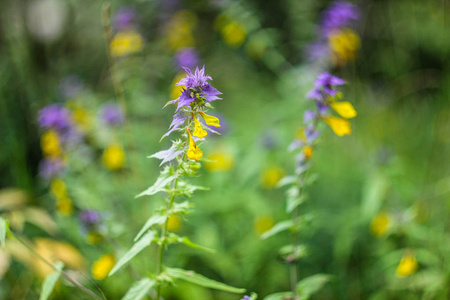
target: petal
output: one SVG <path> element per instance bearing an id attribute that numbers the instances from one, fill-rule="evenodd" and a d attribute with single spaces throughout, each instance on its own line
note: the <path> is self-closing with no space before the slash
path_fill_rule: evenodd
<path id="1" fill-rule="evenodd" d="M 348 118 L 347 119 L 355 117 L 358 114 L 351 103 L 347 101 L 342 101 L 344 102 L 335 102 L 330 104 L 330 105 L 338 114 L 344 118 Z"/>
<path id="2" fill-rule="evenodd" d="M 322 118 L 331 128 L 338 136 L 348 135 L 351 134 L 351 126 L 349 121 L 345 119 L 340 118 L 338 117 L 331 116 L 327 117 Z"/>

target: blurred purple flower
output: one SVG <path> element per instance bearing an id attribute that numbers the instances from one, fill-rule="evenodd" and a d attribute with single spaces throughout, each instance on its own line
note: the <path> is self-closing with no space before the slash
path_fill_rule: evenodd
<path id="1" fill-rule="evenodd" d="M 315 99 L 320 101 L 325 100 L 326 96 L 334 97 L 337 94 L 338 90 L 334 87 L 345 84 L 344 80 L 335 76 L 334 76 L 327 72 L 322 72 L 324 73 L 319 74 L 314 84 L 315 88 L 307 93 L 307 98 L 311 99 Z"/>
<path id="2" fill-rule="evenodd" d="M 306 46 L 306 58 L 310 61 L 316 61 L 329 56 L 329 49 L 328 42 L 325 40 L 317 42 L 316 42 Z"/>
<path id="3" fill-rule="evenodd" d="M 316 130 L 316 127 L 312 124 L 308 126 L 307 126 L 304 132 L 305 132 L 305 137 L 308 144 L 312 144 L 320 135 L 320 131 Z"/>
<path id="4" fill-rule="evenodd" d="M 88 226 L 95 225 L 100 220 L 100 216 L 98 212 L 94 210 L 84 210 L 80 212 L 79 217 L 80 221 L 84 224 L 82 225 Z"/>
<path id="5" fill-rule="evenodd" d="M 199 57 L 197 51 L 193 48 L 181 48 L 176 54 L 174 58 L 176 63 L 178 67 L 182 68 L 183 67 L 193 68 L 194 67 L 199 64 Z"/>
<path id="6" fill-rule="evenodd" d="M 38 121 L 40 126 L 45 129 L 52 129 L 60 132 L 68 130 L 72 124 L 69 110 L 65 108 L 58 104 L 52 104 L 45 107 L 39 111 L 38 116 Z"/>
<path id="7" fill-rule="evenodd" d="M 322 22 L 322 26 L 321 24 L 323 35 L 327 36 L 333 31 L 340 28 L 349 26 L 353 22 L 359 19 L 360 13 L 358 6 L 348 2 L 340 1 L 335 1 L 323 13 Z"/>
<path id="8" fill-rule="evenodd" d="M 102 106 L 99 113 L 101 120 L 108 125 L 113 126 L 121 125 L 124 122 L 125 118 L 124 113 L 121 107 L 118 105 L 114 103 L 107 103 Z"/>
<path id="9" fill-rule="evenodd" d="M 84 87 L 84 85 L 82 81 L 78 76 L 74 75 L 70 75 L 65 77 L 60 81 L 58 89 L 63 98 L 69 99 L 73 98 L 83 91 Z"/>
<path id="10" fill-rule="evenodd" d="M 263 134 L 260 141 L 263 147 L 270 149 L 272 149 L 276 147 L 278 145 L 279 141 L 277 138 L 278 135 L 272 130 L 268 129 Z"/>
<path id="11" fill-rule="evenodd" d="M 241 300 L 250 300 L 252 299 L 248 296 L 244 296 Z"/>
<path id="12" fill-rule="evenodd" d="M 114 24 L 114 28 L 119 31 L 130 27 L 134 27 L 137 26 L 137 18 L 138 16 L 136 11 L 133 7 L 127 6 L 125 6 L 120 8 L 115 12 L 113 23 Z"/>
<path id="13" fill-rule="evenodd" d="M 39 176 L 46 180 L 59 176 L 64 172 L 65 168 L 64 164 L 61 159 L 55 158 L 48 158 L 41 160 L 41 161 L 39 165 Z"/>
<path id="14" fill-rule="evenodd" d="M 310 110 L 306 110 L 304 114 L 304 123 L 308 123 L 314 119 L 317 115 L 314 111 Z"/>
<path id="15" fill-rule="evenodd" d="M 326 115 L 328 111 L 329 106 L 327 104 L 320 102 L 316 102 L 316 106 L 320 115 Z"/>

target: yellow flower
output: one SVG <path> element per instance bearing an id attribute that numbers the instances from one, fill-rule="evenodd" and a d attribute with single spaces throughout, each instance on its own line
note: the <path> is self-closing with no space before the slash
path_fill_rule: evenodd
<path id="1" fill-rule="evenodd" d="M 235 22 L 230 22 L 222 28 L 221 32 L 224 40 L 227 44 L 233 47 L 239 47 L 245 40 L 247 34 L 245 30 L 242 26 Z"/>
<path id="2" fill-rule="evenodd" d="M 118 32 L 113 38 L 110 45 L 110 52 L 112 57 L 119 57 L 130 54 L 138 52 L 143 48 L 143 39 L 141 35 L 137 31 L 133 30 L 130 30 L 122 32 Z"/>
<path id="3" fill-rule="evenodd" d="M 51 130 L 49 130 L 44 133 L 41 137 L 41 147 L 44 155 L 47 156 L 57 157 L 61 155 L 60 141 L 58 136 L 56 132 Z"/>
<path id="4" fill-rule="evenodd" d="M 203 129 L 201 124 L 197 119 L 193 113 L 192 114 L 192 115 L 194 122 L 195 125 L 193 135 L 199 138 L 202 138 L 206 136 L 207 134 L 207 132 Z"/>
<path id="5" fill-rule="evenodd" d="M 74 210 L 73 204 L 70 198 L 66 196 L 60 199 L 58 199 L 56 204 L 58 212 L 63 215 L 66 216 L 68 216 L 72 214 Z"/>
<path id="6" fill-rule="evenodd" d="M 303 153 L 305 157 L 306 158 L 308 159 L 312 157 L 313 155 L 313 148 L 310 146 L 308 145 L 303 147 Z"/>
<path id="7" fill-rule="evenodd" d="M 347 119 L 355 117 L 357 114 L 357 113 L 353 106 L 350 102 L 344 101 L 340 102 L 333 102 L 329 105 L 341 116 Z"/>
<path id="8" fill-rule="evenodd" d="M 221 127 L 220 122 L 220 120 L 218 118 L 207 114 L 202 111 L 199 111 L 199 112 L 205 121 L 206 124 L 210 126 L 219 127 Z"/>
<path id="9" fill-rule="evenodd" d="M 103 237 L 100 233 L 94 232 L 89 232 L 86 236 L 86 240 L 88 244 L 95 245 L 97 245 L 101 243 L 103 239 Z"/>
<path id="10" fill-rule="evenodd" d="M 411 251 L 407 251 L 402 257 L 402 258 L 396 270 L 396 276 L 399 277 L 405 277 L 410 275 L 416 272 L 418 267 L 418 264 L 415 255 Z"/>
<path id="11" fill-rule="evenodd" d="M 171 88 L 170 98 L 172 99 L 176 99 L 181 95 L 182 91 L 185 86 L 183 85 L 181 86 L 177 86 L 176 83 L 177 83 L 186 76 L 184 72 L 179 72 L 175 77 L 172 83 Z"/>
<path id="12" fill-rule="evenodd" d="M 272 228 L 274 224 L 274 221 L 272 217 L 268 216 L 258 216 L 254 221 L 254 230 L 255 232 L 258 236 L 262 234 Z"/>
<path id="13" fill-rule="evenodd" d="M 276 167 L 271 167 L 263 171 L 260 176 L 260 182 L 263 188 L 268 189 L 272 189 L 276 187 L 276 185 L 279 181 L 285 174 L 284 170 L 282 168 L 275 166 Z"/>
<path id="14" fill-rule="evenodd" d="M 98 260 L 93 263 L 91 268 L 92 274 L 94 279 L 98 280 L 102 280 L 103 279 L 107 276 L 114 266 L 115 264 L 115 257 L 111 254 L 105 254 L 107 255 L 102 255 Z"/>
<path id="15" fill-rule="evenodd" d="M 189 129 L 187 129 L 189 137 L 189 147 L 188 149 L 187 156 L 189 159 L 193 159 L 197 161 L 203 156 L 203 152 L 196 146 L 195 142 L 192 137 Z"/>
<path id="16" fill-rule="evenodd" d="M 112 170 L 118 170 L 124 167 L 126 159 L 124 151 L 120 145 L 116 144 L 112 144 L 107 147 L 104 151 L 103 156 L 103 164 L 107 169 Z"/>
<path id="17" fill-rule="evenodd" d="M 208 157 L 209 158 L 207 159 L 211 161 L 206 162 L 205 167 L 207 171 L 228 171 L 232 169 L 234 165 L 234 158 L 232 154 L 221 150 L 213 154 Z"/>
<path id="18" fill-rule="evenodd" d="M 84 130 L 85 129 L 89 126 L 90 121 L 89 119 L 89 115 L 87 111 L 81 108 L 77 107 L 76 106 L 73 110 L 73 119 L 75 123 L 76 124 L 77 124 L 79 128 Z"/>
<path id="19" fill-rule="evenodd" d="M 343 62 L 351 61 L 355 59 L 356 53 L 360 46 L 360 41 L 359 36 L 352 30 L 347 28 L 340 31 L 337 31 L 329 36 L 329 45 L 337 60 Z"/>
<path id="20" fill-rule="evenodd" d="M 67 196 L 67 189 L 65 184 L 62 180 L 58 179 L 54 179 L 51 183 L 50 188 L 51 191 L 56 198 L 59 199 L 63 198 Z"/>
<path id="21" fill-rule="evenodd" d="M 333 116 L 328 116 L 330 117 L 324 117 L 323 119 L 331 128 L 338 136 L 348 135 L 351 134 L 351 126 L 349 121 L 348 120 Z"/>
<path id="22" fill-rule="evenodd" d="M 178 232 L 181 227 L 181 218 L 177 215 L 172 215 L 168 218 L 167 223 L 167 230 L 173 232 Z"/>
<path id="23" fill-rule="evenodd" d="M 188 47 L 194 47 L 195 43 L 194 37 L 192 31 L 196 25 L 197 19 L 195 15 L 191 12 L 187 10 L 182 10 L 175 13 L 171 19 L 168 25 L 167 32 L 167 41 L 170 47 L 175 51 L 181 48 Z"/>
<path id="24" fill-rule="evenodd" d="M 382 212 L 382 213 L 377 214 L 371 222 L 370 227 L 371 232 L 374 236 L 379 237 L 383 236 L 387 233 L 391 226 L 390 221 L 390 216 L 386 213 Z"/>

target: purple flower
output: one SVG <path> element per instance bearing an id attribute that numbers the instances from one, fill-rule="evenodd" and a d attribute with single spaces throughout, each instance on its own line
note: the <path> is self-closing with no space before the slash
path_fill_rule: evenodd
<path id="1" fill-rule="evenodd" d="M 108 125 L 113 126 L 121 125 L 124 122 L 125 118 L 124 113 L 120 106 L 114 103 L 108 103 L 103 105 L 100 109 L 99 115 L 102 121 Z"/>
<path id="2" fill-rule="evenodd" d="M 59 176 L 64 172 L 65 168 L 64 164 L 61 159 L 55 158 L 46 158 L 41 161 L 39 165 L 39 176 L 46 180 L 54 178 Z"/>
<path id="3" fill-rule="evenodd" d="M 333 31 L 340 28 L 349 26 L 353 22 L 359 19 L 360 12 L 358 7 L 352 3 L 341 1 L 336 1 L 330 5 L 330 7 L 323 12 L 322 23 L 322 31 L 325 36 L 327 36 Z"/>
<path id="4" fill-rule="evenodd" d="M 80 212 L 79 217 L 80 221 L 86 226 L 91 226 L 96 224 L 100 219 L 99 213 L 97 211 L 93 210 L 84 210 Z"/>
<path id="5" fill-rule="evenodd" d="M 62 96 L 67 99 L 69 99 L 73 98 L 83 91 L 84 87 L 84 85 L 82 81 L 78 76 L 74 75 L 64 77 L 60 82 L 59 85 L 59 91 Z"/>
<path id="6" fill-rule="evenodd" d="M 240 300 L 251 300 L 250 296 L 245 296 Z"/>
<path id="7" fill-rule="evenodd" d="M 314 119 L 315 119 L 317 115 L 314 111 L 310 110 L 306 110 L 304 114 L 304 123 L 308 123 Z"/>
<path id="8" fill-rule="evenodd" d="M 305 137 L 308 144 L 312 144 L 320 135 L 320 131 L 317 130 L 314 125 L 310 124 L 312 125 L 307 126 L 304 132 L 305 133 Z"/>
<path id="9" fill-rule="evenodd" d="M 316 102 L 316 106 L 318 111 L 320 115 L 326 115 L 328 111 L 328 107 L 329 108 L 328 104 L 321 102 Z"/>
<path id="10" fill-rule="evenodd" d="M 182 93 L 179 98 L 175 100 L 169 101 L 169 103 L 177 103 L 177 111 L 182 107 L 189 106 L 192 102 L 197 101 L 209 102 L 214 101 L 220 99 L 217 95 L 222 94 L 218 90 L 211 86 L 207 81 L 212 79 L 209 75 L 205 75 L 205 66 L 201 69 L 196 68 L 195 73 L 193 73 L 189 68 L 183 67 L 183 68 L 187 73 L 187 77 L 182 79 L 175 85 L 180 86 L 185 86 Z"/>
<path id="11" fill-rule="evenodd" d="M 45 129 L 52 129 L 60 132 L 68 130 L 72 124 L 69 110 L 65 108 L 58 104 L 52 104 L 45 107 L 39 111 L 38 116 L 38 121 L 40 126 Z"/>
<path id="12" fill-rule="evenodd" d="M 135 27 L 137 24 L 137 13 L 135 9 L 131 7 L 127 6 L 126 6 L 119 8 L 116 13 L 115 13 L 113 22 L 114 24 L 114 28 L 119 31 L 130 27 Z"/>
<path id="13" fill-rule="evenodd" d="M 310 61 L 316 61 L 329 56 L 329 48 L 328 43 L 324 38 L 324 40 L 310 44 L 310 45 L 306 46 L 306 58 Z"/>
<path id="14" fill-rule="evenodd" d="M 197 65 L 199 61 L 199 57 L 197 51 L 193 48 L 181 48 L 176 54 L 174 58 L 176 63 L 180 68 L 184 66 L 185 67 L 191 68 Z"/>
<path id="15" fill-rule="evenodd" d="M 307 93 L 307 98 L 311 99 L 315 99 L 321 101 L 325 100 L 325 96 L 329 96 L 333 97 L 337 94 L 338 90 L 337 91 L 336 86 L 345 84 L 344 80 L 335 76 L 334 76 L 327 72 L 322 72 L 324 73 L 319 74 L 314 84 L 314 89 Z"/>

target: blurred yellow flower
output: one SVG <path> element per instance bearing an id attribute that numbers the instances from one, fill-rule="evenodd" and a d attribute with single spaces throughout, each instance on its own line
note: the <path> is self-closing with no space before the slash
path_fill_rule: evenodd
<path id="1" fill-rule="evenodd" d="M 171 232 L 178 232 L 181 227 L 182 223 L 181 222 L 181 218 L 177 215 L 172 215 L 168 218 L 167 223 L 167 230 Z"/>
<path id="2" fill-rule="evenodd" d="M 47 131 L 42 134 L 41 138 L 41 146 L 44 156 L 48 156 L 57 157 L 61 155 L 60 141 L 58 136 L 56 132 L 52 130 Z"/>
<path id="3" fill-rule="evenodd" d="M 80 129 L 85 130 L 89 125 L 90 124 L 89 113 L 85 110 L 79 107 L 75 107 L 73 110 L 73 119 L 75 123 Z"/>
<path id="4" fill-rule="evenodd" d="M 182 91 L 185 86 L 184 85 L 180 86 L 177 86 L 176 83 L 177 83 L 186 76 L 184 72 L 179 72 L 175 77 L 172 83 L 171 88 L 170 99 L 174 100 L 175 99 L 176 99 L 181 95 Z"/>
<path id="5" fill-rule="evenodd" d="M 229 45 L 233 47 L 239 47 L 245 40 L 247 34 L 245 30 L 241 25 L 236 22 L 230 22 L 221 29 L 221 31 L 224 41 Z"/>
<path id="6" fill-rule="evenodd" d="M 118 32 L 113 38 L 110 45 L 110 52 L 112 57 L 119 57 L 138 52 L 142 50 L 144 42 L 142 37 L 138 31 L 132 30 L 126 30 L 128 31 Z"/>
<path id="7" fill-rule="evenodd" d="M 96 232 L 89 232 L 86 236 L 86 240 L 88 244 L 94 245 L 98 245 L 99 244 L 103 241 L 103 237 L 100 233 Z"/>
<path id="8" fill-rule="evenodd" d="M 207 161 L 205 165 L 206 170 L 211 172 L 214 171 L 227 171 L 231 170 L 234 166 L 234 161 L 235 163 L 234 157 L 232 154 L 223 150 L 217 150 L 215 153 L 211 154 L 207 159 L 211 161 Z"/>
<path id="9" fill-rule="evenodd" d="M 335 133 L 336 135 L 340 136 L 347 135 L 351 134 L 351 126 L 349 121 L 348 120 L 333 116 L 328 116 L 330 117 L 324 117 L 323 119 L 331 128 Z"/>
<path id="10" fill-rule="evenodd" d="M 410 275 L 416 272 L 418 267 L 418 264 L 415 255 L 411 251 L 407 251 L 402 257 L 402 258 L 396 270 L 396 276 L 399 277 L 405 277 Z"/>
<path id="11" fill-rule="evenodd" d="M 189 142 L 189 146 L 187 154 L 187 156 L 189 159 L 193 159 L 197 161 L 203 156 L 203 153 L 197 146 L 191 135 L 191 133 L 189 129 L 188 128 Z"/>
<path id="12" fill-rule="evenodd" d="M 370 227 L 371 232 L 374 236 L 379 237 L 380 237 L 386 234 L 389 230 L 391 226 L 391 223 L 389 214 L 382 212 L 376 215 L 371 222 Z"/>
<path id="13" fill-rule="evenodd" d="M 102 255 L 98 260 L 93 263 L 91 268 L 92 274 L 94 279 L 99 280 L 101 280 L 105 278 L 109 273 L 114 266 L 115 264 L 115 257 L 111 254 L 105 254 L 107 255 Z"/>
<path id="14" fill-rule="evenodd" d="M 272 217 L 270 216 L 258 216 L 254 221 L 254 232 L 259 236 L 273 227 L 274 223 L 274 221 Z"/>
<path id="15" fill-rule="evenodd" d="M 310 146 L 308 145 L 303 147 L 303 153 L 305 157 L 306 158 L 308 159 L 312 157 L 313 155 L 313 148 Z"/>
<path id="16" fill-rule="evenodd" d="M 71 245 L 67 243 L 63 242 L 55 241 L 50 239 L 44 238 L 40 238 L 35 240 L 35 251 L 49 261 L 53 263 L 60 261 L 64 262 L 65 266 L 70 269 L 83 270 L 85 266 L 85 261 L 83 257 L 79 251 Z M 36 274 L 43 278 L 55 271 L 41 260 L 37 259 L 31 259 L 30 262 L 32 267 Z"/>
<path id="17" fill-rule="evenodd" d="M 353 106 L 350 102 L 344 101 L 340 102 L 333 102 L 329 105 L 341 116 L 347 119 L 355 117 L 357 114 L 357 113 Z"/>
<path id="18" fill-rule="evenodd" d="M 329 36 L 329 44 L 330 48 L 335 55 L 337 63 L 342 62 L 344 63 L 355 59 L 357 50 L 360 48 L 360 40 L 358 35 L 352 30 L 346 27 L 344 30 L 337 31 Z"/>
<path id="19" fill-rule="evenodd" d="M 67 196 L 67 189 L 65 183 L 60 179 L 53 179 L 50 186 L 50 190 L 57 199 L 63 198 Z"/>
<path id="20" fill-rule="evenodd" d="M 197 18 L 193 12 L 186 10 L 180 10 L 174 14 L 170 21 L 168 25 L 167 32 L 167 40 L 170 47 L 175 51 L 182 48 L 187 47 L 194 47 L 195 43 L 194 37 L 192 32 L 197 22 Z"/>
<path id="21" fill-rule="evenodd" d="M 68 216 L 72 214 L 74 210 L 73 204 L 70 198 L 66 196 L 65 197 L 58 199 L 56 204 L 58 212 L 63 215 L 66 216 Z"/>
<path id="22" fill-rule="evenodd" d="M 103 160 L 103 164 L 107 169 L 112 170 L 118 170 L 124 167 L 126 159 L 125 154 L 123 149 L 120 145 L 116 144 L 110 144 L 104 151 L 102 159 Z"/>
<path id="23" fill-rule="evenodd" d="M 277 166 L 273 166 L 273 167 L 268 168 L 263 171 L 260 176 L 260 182 L 262 187 L 266 189 L 272 189 L 276 187 L 276 185 L 282 177 L 284 177 L 285 173 L 283 169 L 282 168 Z"/>

